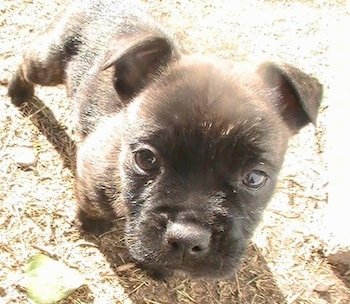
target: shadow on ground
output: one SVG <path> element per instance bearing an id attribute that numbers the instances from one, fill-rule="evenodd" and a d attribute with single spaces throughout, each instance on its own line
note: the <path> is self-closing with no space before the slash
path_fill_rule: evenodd
<path id="1" fill-rule="evenodd" d="M 31 121 L 38 129 L 47 139 L 51 143 L 54 148 L 59 154 L 63 162 L 63 165 L 71 170 L 73 174 L 75 173 L 76 153 L 76 145 L 74 141 L 69 136 L 66 131 L 67 128 L 59 123 L 51 109 L 44 104 L 41 100 L 36 97 L 34 97 L 20 107 L 17 107 L 23 116 L 29 118 Z"/>

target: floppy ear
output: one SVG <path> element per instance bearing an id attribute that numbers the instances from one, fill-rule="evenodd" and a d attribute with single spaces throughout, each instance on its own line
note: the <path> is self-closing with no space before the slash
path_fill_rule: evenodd
<path id="1" fill-rule="evenodd" d="M 317 79 L 303 72 L 297 68 L 287 64 L 276 64 L 268 62 L 263 64 L 258 68 L 258 72 L 262 77 L 265 83 L 269 88 L 269 93 L 271 91 L 272 99 L 280 114 L 291 130 L 295 133 L 299 131 L 303 127 L 310 122 L 316 124 L 317 113 L 322 99 L 322 86 Z"/>
<path id="2" fill-rule="evenodd" d="M 154 35 L 144 36 L 139 36 L 112 40 L 107 51 L 102 63 L 101 70 L 105 70 L 113 66 L 115 70 L 114 72 L 113 83 L 115 89 L 121 98 L 128 99 L 138 94 L 156 75 L 165 65 L 175 58 L 177 58 L 177 53 L 173 43 L 164 37 Z"/>

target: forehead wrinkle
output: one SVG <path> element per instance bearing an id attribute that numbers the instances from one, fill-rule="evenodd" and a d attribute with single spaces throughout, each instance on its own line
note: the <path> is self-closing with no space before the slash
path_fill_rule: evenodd
<path id="1" fill-rule="evenodd" d="M 237 136 L 244 137 L 251 142 L 258 139 L 260 133 L 268 133 L 269 124 L 261 118 L 264 114 L 254 110 L 248 110 L 240 108 L 235 110 L 226 111 L 225 109 L 215 107 L 211 108 L 197 102 L 190 105 L 186 104 L 185 109 L 182 106 L 185 102 L 174 102 L 176 108 L 168 109 L 153 109 L 154 111 L 147 111 L 146 119 L 140 119 L 134 123 L 139 124 L 137 137 L 147 139 L 147 137 L 167 141 L 171 145 L 175 139 L 189 142 L 192 140 L 198 140 L 202 137 L 202 145 L 216 143 L 220 139 L 225 141 L 232 140 Z"/>
<path id="2" fill-rule="evenodd" d="M 243 123 L 238 123 L 227 124 L 210 121 L 204 121 L 201 123 L 195 123 L 190 125 L 170 126 L 164 129 L 160 129 L 153 133 L 152 139 L 159 148 L 166 150 L 166 155 L 175 155 L 191 159 L 199 159 L 204 158 L 203 161 L 213 160 L 219 157 L 224 159 L 232 156 L 237 145 L 243 149 L 247 148 L 247 152 L 253 152 L 251 148 L 259 151 L 261 132 L 255 132 L 255 127 L 247 127 L 247 122 Z"/>

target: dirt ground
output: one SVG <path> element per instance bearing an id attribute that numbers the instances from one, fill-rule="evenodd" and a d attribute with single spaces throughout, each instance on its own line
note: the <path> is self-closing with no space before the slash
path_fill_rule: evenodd
<path id="1" fill-rule="evenodd" d="M 151 0 L 147 1 L 153 14 L 170 27 L 185 52 L 193 52 L 238 60 L 260 61 L 264 60 L 283 61 L 294 64 L 317 77 L 324 85 L 324 99 L 319 114 L 317 127 L 308 126 L 291 141 L 276 193 L 268 208 L 245 258 L 235 276 L 225 280 L 195 280 L 177 276 L 164 283 L 155 282 L 129 263 L 120 233 L 109 233 L 96 240 L 87 235 L 80 235 L 73 223 L 75 206 L 72 189 L 74 158 L 74 106 L 67 101 L 63 87 L 48 88 L 38 87 L 36 93 L 37 97 L 21 110 L 14 107 L 6 95 L 6 85 L 26 44 L 49 24 L 54 14 L 67 0 L 22 0 L 2 0 L 0 6 L 0 227 L 0 303 L 30 303 L 21 285 L 22 272 L 28 258 L 37 253 L 45 253 L 79 270 L 89 282 L 87 287 L 81 288 L 61 303 L 69 304 L 78 303 L 219 303 L 350 303 L 350 290 L 349 269 L 331 264 L 324 258 L 325 238 L 324 216 L 327 200 L 326 124 L 329 105 L 335 101 L 329 90 L 338 72 L 332 68 L 331 58 L 337 57 L 339 45 L 333 45 L 333 37 L 339 33 L 341 19 L 350 17 L 346 1 L 306 0 L 294 1 L 290 0 L 242 1 L 207 0 L 201 1 Z M 31 147 L 37 155 L 37 164 L 25 169 L 19 166 L 15 153 L 23 151 L 23 147 Z"/>

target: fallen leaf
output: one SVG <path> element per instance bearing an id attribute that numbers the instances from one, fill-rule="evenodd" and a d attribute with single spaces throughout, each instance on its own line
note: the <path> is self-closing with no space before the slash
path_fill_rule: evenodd
<path id="1" fill-rule="evenodd" d="M 74 291 L 87 283 L 78 271 L 69 267 L 62 263 L 42 254 L 38 254 L 30 258 L 25 271 L 24 286 L 27 292 L 28 297 L 39 304 L 50 304 L 55 303 L 69 296 Z"/>

